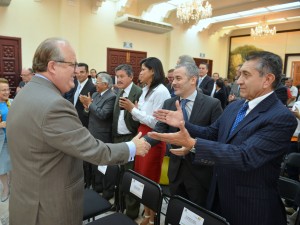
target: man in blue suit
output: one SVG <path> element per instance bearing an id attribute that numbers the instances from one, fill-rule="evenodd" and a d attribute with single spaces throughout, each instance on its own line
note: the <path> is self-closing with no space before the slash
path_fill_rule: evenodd
<path id="1" fill-rule="evenodd" d="M 172 154 L 185 155 L 191 151 L 195 152 L 194 163 L 209 164 L 215 165 L 214 173 L 207 204 L 208 208 L 226 218 L 231 225 L 265 225 L 269 224 L 276 225 L 286 225 L 285 209 L 279 195 L 277 184 L 282 157 L 286 152 L 291 137 L 297 125 L 297 121 L 290 111 L 278 99 L 274 91 L 280 79 L 282 68 L 282 61 L 279 56 L 269 52 L 255 52 L 248 56 L 241 69 L 241 75 L 237 81 L 240 86 L 240 95 L 247 100 L 238 100 L 228 105 L 218 120 L 208 127 L 201 127 L 188 122 L 184 123 L 181 109 L 177 101 L 177 111 L 159 110 L 155 115 L 157 119 L 170 125 L 181 128 L 177 133 L 161 134 L 153 132 L 147 134 L 151 137 L 184 147 L 178 150 L 172 150 Z"/>

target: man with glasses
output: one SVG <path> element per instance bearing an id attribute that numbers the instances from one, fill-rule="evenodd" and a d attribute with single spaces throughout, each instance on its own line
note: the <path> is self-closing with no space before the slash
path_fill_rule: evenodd
<path id="1" fill-rule="evenodd" d="M 31 68 L 23 68 L 21 72 L 20 76 L 22 79 L 22 80 L 19 84 L 19 85 L 16 90 L 16 93 L 18 93 L 31 79 L 34 74 L 33 69 Z"/>
<path id="2" fill-rule="evenodd" d="M 94 138 L 82 124 L 73 105 L 61 96 L 74 87 L 74 70 L 76 66 L 76 55 L 68 41 L 60 38 L 51 38 L 42 42 L 37 49 L 33 59 L 33 68 L 36 73 L 27 87 L 18 94 L 10 108 L 10 112 L 7 119 L 7 138 L 13 167 L 11 185 L 11 192 L 9 206 L 10 225 L 28 224 L 33 225 L 51 225 L 55 224 L 66 225 L 82 225 L 83 205 L 83 178 L 82 161 L 85 160 L 97 165 L 104 165 L 123 164 L 133 159 L 135 155 L 145 155 L 149 149 L 149 145 L 138 135 L 130 142 L 115 144 L 106 144 Z"/>

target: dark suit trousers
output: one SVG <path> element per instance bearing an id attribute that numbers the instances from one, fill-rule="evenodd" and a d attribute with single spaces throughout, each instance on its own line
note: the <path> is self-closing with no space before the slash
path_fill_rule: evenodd
<path id="1" fill-rule="evenodd" d="M 139 213 L 140 205 L 138 201 L 137 201 L 133 198 L 127 195 L 125 197 L 125 203 L 123 203 L 126 207 L 126 215 L 131 218 L 134 219 L 138 217 Z M 126 135 L 118 136 L 113 138 L 114 143 L 117 143 L 131 141 L 132 139 L 135 135 L 133 135 L 129 134 L 131 135 Z M 120 177 L 122 178 L 124 171 L 128 170 L 129 169 L 133 169 L 134 165 L 134 161 L 130 162 L 126 163 L 128 164 L 121 165 L 121 175 Z"/>
<path id="2" fill-rule="evenodd" d="M 190 200 L 191 201 L 203 207 L 206 207 L 206 202 L 210 185 L 212 169 L 208 167 L 207 170 L 207 181 L 204 183 L 194 182 L 198 179 L 195 177 L 191 178 L 190 176 L 193 176 L 188 168 L 186 160 L 182 159 L 180 167 L 178 170 L 178 173 L 175 180 L 169 184 L 170 190 L 171 195 L 179 195 Z"/>

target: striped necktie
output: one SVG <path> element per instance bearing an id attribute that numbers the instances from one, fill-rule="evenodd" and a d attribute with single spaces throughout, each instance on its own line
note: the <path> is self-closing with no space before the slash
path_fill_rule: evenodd
<path id="1" fill-rule="evenodd" d="M 249 107 L 248 102 L 245 102 L 241 109 L 239 111 L 237 115 L 233 125 L 231 129 L 230 133 L 231 135 L 234 130 L 238 125 L 244 118 Z"/>
<path id="2" fill-rule="evenodd" d="M 187 99 L 182 99 L 181 102 L 181 107 L 183 114 L 184 120 L 187 121 L 188 121 L 188 116 L 186 108 L 186 105 L 189 100 Z"/>

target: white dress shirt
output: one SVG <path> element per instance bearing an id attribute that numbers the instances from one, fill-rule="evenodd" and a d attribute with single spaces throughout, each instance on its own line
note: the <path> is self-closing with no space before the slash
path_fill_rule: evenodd
<path id="1" fill-rule="evenodd" d="M 140 96 L 138 104 L 138 108 L 133 108 L 132 112 L 131 112 L 133 116 L 133 119 L 140 122 L 141 123 L 146 125 L 153 129 L 154 128 L 157 121 L 153 116 L 153 112 L 158 109 L 161 109 L 165 100 L 170 98 L 171 97 L 169 92 L 167 88 L 162 84 L 159 85 L 153 89 L 151 93 L 145 98 L 147 91 L 148 93 L 149 87 L 147 86 L 146 85 L 143 89 L 142 95 Z"/>
<path id="2" fill-rule="evenodd" d="M 120 110 L 120 112 L 118 120 L 118 124 L 117 129 L 118 127 L 117 133 L 120 134 L 131 134 L 131 133 L 128 129 L 126 125 L 124 116 L 125 112 L 125 110 Z M 119 97 L 128 97 L 132 87 L 133 83 L 132 81 L 131 83 L 128 87 L 124 89 L 124 92 L 122 96 Z"/>

